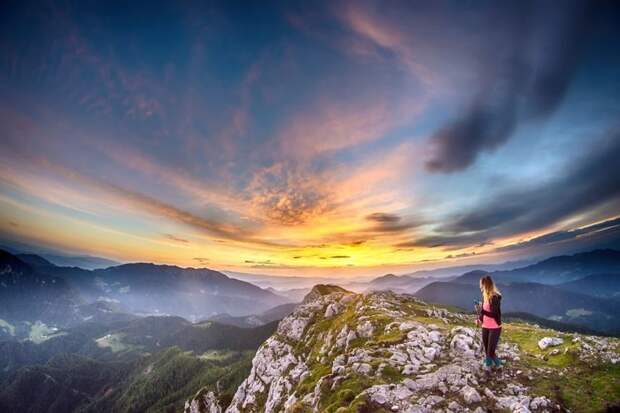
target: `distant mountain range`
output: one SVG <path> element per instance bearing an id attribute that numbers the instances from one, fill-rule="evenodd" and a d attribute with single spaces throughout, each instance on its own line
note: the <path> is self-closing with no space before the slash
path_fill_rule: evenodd
<path id="1" fill-rule="evenodd" d="M 311 277 L 279 276 L 228 271 L 224 272 L 231 277 L 246 281 L 270 290 L 275 293 L 286 297 L 293 301 L 300 301 L 311 289 L 315 284 L 336 284 L 352 291 L 363 292 L 382 290 L 389 290 L 407 293 L 413 293 L 425 285 L 438 280 L 445 281 L 472 270 L 480 270 L 491 271 L 512 269 L 528 265 L 536 262 L 531 260 L 520 260 L 500 263 L 445 267 L 417 271 L 400 275 L 388 274 L 374 278 L 359 278 L 351 279 L 332 277 Z"/>
<path id="2" fill-rule="evenodd" d="M 444 267 L 426 270 L 420 270 L 403 275 L 411 277 L 445 277 L 456 276 L 463 273 L 474 270 L 492 271 L 509 270 L 526 266 L 536 263 L 536 259 L 532 259 L 528 260 L 524 260 L 508 261 L 500 263 L 480 264 L 476 264 L 460 266 Z"/>
<path id="3" fill-rule="evenodd" d="M 90 256 L 67 256 L 47 254 L 42 254 L 42 257 L 57 266 L 68 267 L 77 267 L 85 269 L 97 269 L 120 265 L 120 263 L 116 261 L 105 258 Z"/>
<path id="4" fill-rule="evenodd" d="M 345 280 L 334 277 L 302 276 L 286 276 L 248 273 L 232 271 L 222 271 L 229 277 L 245 281 L 259 286 L 263 288 L 273 288 L 278 290 L 299 289 L 307 289 L 308 292 L 314 285 L 324 283 L 343 282 L 347 282 Z"/>
<path id="5" fill-rule="evenodd" d="M 112 266 L 120 265 L 122 263 L 107 258 L 85 255 L 70 255 L 54 249 L 41 247 L 12 240 L 0 239 L 0 249 L 15 255 L 36 257 L 41 258 L 56 266 L 77 267 L 85 269 L 93 269 L 106 268 Z"/>
<path id="6" fill-rule="evenodd" d="M 235 317 L 228 314 L 218 314 L 207 319 L 207 321 L 213 321 L 245 328 L 255 327 L 267 324 L 277 320 L 281 320 L 288 315 L 293 312 L 298 303 L 288 303 L 277 306 L 259 314 L 253 315 Z"/>
<path id="7" fill-rule="evenodd" d="M 605 273 L 613 274 L 620 273 L 620 251 L 604 249 L 570 255 L 556 256 L 525 267 L 501 271 L 495 271 L 489 272 L 497 282 L 505 283 L 516 282 L 533 282 L 545 284 L 559 284 L 580 279 L 590 275 Z M 474 271 L 458 277 L 456 281 L 463 282 L 478 283 L 480 271 Z"/>
<path id="8" fill-rule="evenodd" d="M 620 273 L 605 273 L 601 274 L 595 274 L 576 280 L 556 285 L 557 287 L 567 291 L 570 291 L 578 293 L 586 293 L 593 296 L 604 298 L 611 298 L 620 299 Z"/>
<path id="9" fill-rule="evenodd" d="M 402 293 L 413 293 L 431 283 L 437 281 L 449 281 L 455 277 L 439 277 L 433 276 L 415 277 L 407 275 L 400 275 L 388 274 L 374 279 L 365 285 L 366 286 L 360 290 L 364 292 L 387 290 Z"/>
<path id="10" fill-rule="evenodd" d="M 620 252 L 613 250 L 597 250 L 568 256 L 558 256 L 521 268 L 505 271 L 490 272 L 503 295 L 502 310 L 506 312 L 519 312 L 528 313 L 551 320 L 582 326 L 604 333 L 620 335 Z M 437 281 L 430 283 L 414 294 L 427 302 L 448 304 L 471 310 L 474 300 L 480 298 L 479 283 L 480 278 L 489 272 L 476 270 L 464 274 L 450 281 Z"/>
<path id="11" fill-rule="evenodd" d="M 522 261 L 512 261 L 496 264 L 487 264 L 447 267 L 443 267 L 426 270 L 421 270 L 402 275 L 388 274 L 366 281 L 359 282 L 351 281 L 335 281 L 333 282 L 344 287 L 352 291 L 361 292 L 368 292 L 386 290 L 401 293 L 414 293 L 423 287 L 435 281 L 449 281 L 457 277 L 467 271 L 476 270 L 492 271 L 512 269 L 525 265 L 529 265 L 533 262 L 524 260 Z"/>
<path id="12" fill-rule="evenodd" d="M 40 320 L 47 323 L 54 323 L 58 320 L 63 320 L 63 325 L 70 324 L 80 317 L 78 309 L 83 302 L 75 291 L 71 289 L 68 282 L 62 278 L 46 272 L 39 272 L 15 256 L 0 249 L 0 318 L 7 320 Z"/>
<path id="13" fill-rule="evenodd" d="M 99 301 L 117 304 L 122 312 L 147 315 L 152 314 L 173 314 L 193 320 L 204 319 L 219 313 L 227 313 L 233 316 L 243 316 L 257 313 L 287 302 L 286 298 L 246 282 L 230 278 L 219 272 L 207 269 L 182 268 L 174 266 L 149 264 L 127 264 L 95 270 L 86 270 L 75 267 L 59 267 L 42 257 L 33 254 L 15 255 L 0 250 L 0 296 L 3 304 L 0 308 L 0 318 L 30 320 L 39 319 L 52 324 L 70 325 L 74 320 L 90 316 L 79 313 L 80 306 Z"/>

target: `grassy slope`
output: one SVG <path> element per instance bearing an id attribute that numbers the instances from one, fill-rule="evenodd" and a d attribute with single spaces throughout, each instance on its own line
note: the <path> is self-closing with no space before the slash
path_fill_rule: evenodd
<path id="1" fill-rule="evenodd" d="M 566 407 L 572 411 L 579 412 L 598 412 L 604 410 L 612 403 L 620 401 L 620 364 L 594 364 L 581 360 L 577 354 L 577 344 L 572 342 L 573 335 L 540 328 L 524 323 L 515 322 L 506 325 L 503 332 L 504 340 L 518 345 L 523 355 L 520 361 L 525 368 L 539 368 L 545 370 L 534 376 L 532 381 L 523 376 L 523 383 L 533 388 L 536 393 L 544 394 L 561 402 Z M 564 338 L 564 343 L 559 346 L 548 348 L 542 351 L 538 346 L 538 341 L 545 336 L 552 336 Z M 554 349 L 560 350 L 558 355 L 550 355 Z"/>
<path id="2" fill-rule="evenodd" d="M 502 340 L 518 345 L 523 354 L 519 364 L 512 367 L 526 371 L 536 368 L 546 369 L 529 380 L 524 374 L 519 380 L 531 389 L 533 395 L 543 395 L 560 402 L 567 408 L 576 412 L 600 412 L 612 402 L 620 400 L 620 365 L 592 365 L 577 358 L 574 351 L 576 345 L 572 343 L 572 335 L 551 330 L 547 330 L 522 322 L 510 322 L 505 324 Z M 322 337 L 330 331 L 335 335 L 346 325 L 355 329 L 358 320 L 362 315 L 370 316 L 374 325 L 382 327 L 394 320 L 380 312 L 370 310 L 362 314 L 356 312 L 355 307 L 359 300 L 366 299 L 358 296 L 354 301 L 350 302 L 345 310 L 335 318 L 327 320 L 320 315 L 316 315 L 315 324 L 305 343 L 296 345 L 295 352 L 308 354 L 310 374 L 297 386 L 297 394 L 303 395 L 312 391 L 322 377 L 330 373 L 333 360 L 339 354 L 334 354 L 322 362 L 316 361 L 320 358 L 319 350 L 323 344 Z M 386 368 L 381 375 L 369 376 L 353 373 L 333 389 L 328 388 L 322 389 L 321 410 L 325 412 L 351 413 L 369 411 L 366 400 L 358 396 L 364 389 L 376 384 L 400 382 L 403 378 L 402 374 L 394 368 Z M 460 324 L 445 325 L 434 318 L 428 317 L 426 311 L 429 306 L 408 299 L 401 308 L 415 320 L 425 323 L 433 323 L 446 332 Z M 382 328 L 375 328 L 383 332 L 368 339 L 357 339 L 352 342 L 350 347 L 367 346 L 372 344 L 389 345 L 402 342 L 406 335 L 394 329 L 385 334 Z M 556 348 L 560 350 L 560 355 L 550 356 L 551 348 L 543 351 L 538 348 L 538 340 L 546 336 L 562 336 L 566 343 Z M 299 402 L 293 410 L 298 413 L 311 411 Z M 463 321 L 460 325 L 476 328 L 474 323 Z M 438 308 L 455 309 L 442 306 L 433 306 Z M 373 411 L 377 411 L 377 406 L 372 406 Z"/>

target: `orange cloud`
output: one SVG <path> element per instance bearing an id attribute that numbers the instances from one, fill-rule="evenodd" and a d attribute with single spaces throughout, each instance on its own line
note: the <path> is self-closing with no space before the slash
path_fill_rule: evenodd
<path id="1" fill-rule="evenodd" d="M 258 216 L 263 214 L 274 222 L 289 225 L 295 225 L 304 223 L 313 218 L 322 214 L 331 207 L 330 205 L 328 188 L 320 184 L 319 180 L 309 171 L 304 171 L 288 163 L 276 163 L 269 167 L 262 168 L 255 172 L 245 192 L 249 194 L 252 215 Z"/>

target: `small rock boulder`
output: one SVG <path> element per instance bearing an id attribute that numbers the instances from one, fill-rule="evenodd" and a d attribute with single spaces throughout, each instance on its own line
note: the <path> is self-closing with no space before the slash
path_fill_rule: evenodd
<path id="1" fill-rule="evenodd" d="M 563 343 L 563 339 L 558 337 L 545 337 L 541 339 L 540 339 L 538 343 L 538 345 L 541 350 L 545 350 L 547 347 L 560 345 Z"/>
<path id="2" fill-rule="evenodd" d="M 468 385 L 465 385 L 461 390 L 461 394 L 463 397 L 464 401 L 468 404 L 476 403 L 481 401 L 481 397 L 477 390 L 472 387 Z"/>

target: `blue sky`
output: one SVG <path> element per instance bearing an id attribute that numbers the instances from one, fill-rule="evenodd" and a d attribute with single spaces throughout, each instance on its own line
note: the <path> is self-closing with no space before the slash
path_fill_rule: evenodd
<path id="1" fill-rule="evenodd" d="M 560 9 L 547 2 L 208 2 L 8 2 L 3 3 L 0 50 L 0 114 L 3 150 L 0 156 L 0 230 L 3 238 L 128 261 L 151 261 L 239 270 L 294 274 L 336 273 L 346 275 L 404 271 L 418 266 L 503 260 L 617 245 L 620 185 L 618 175 L 620 93 L 617 8 L 612 2 L 568 2 Z"/>

